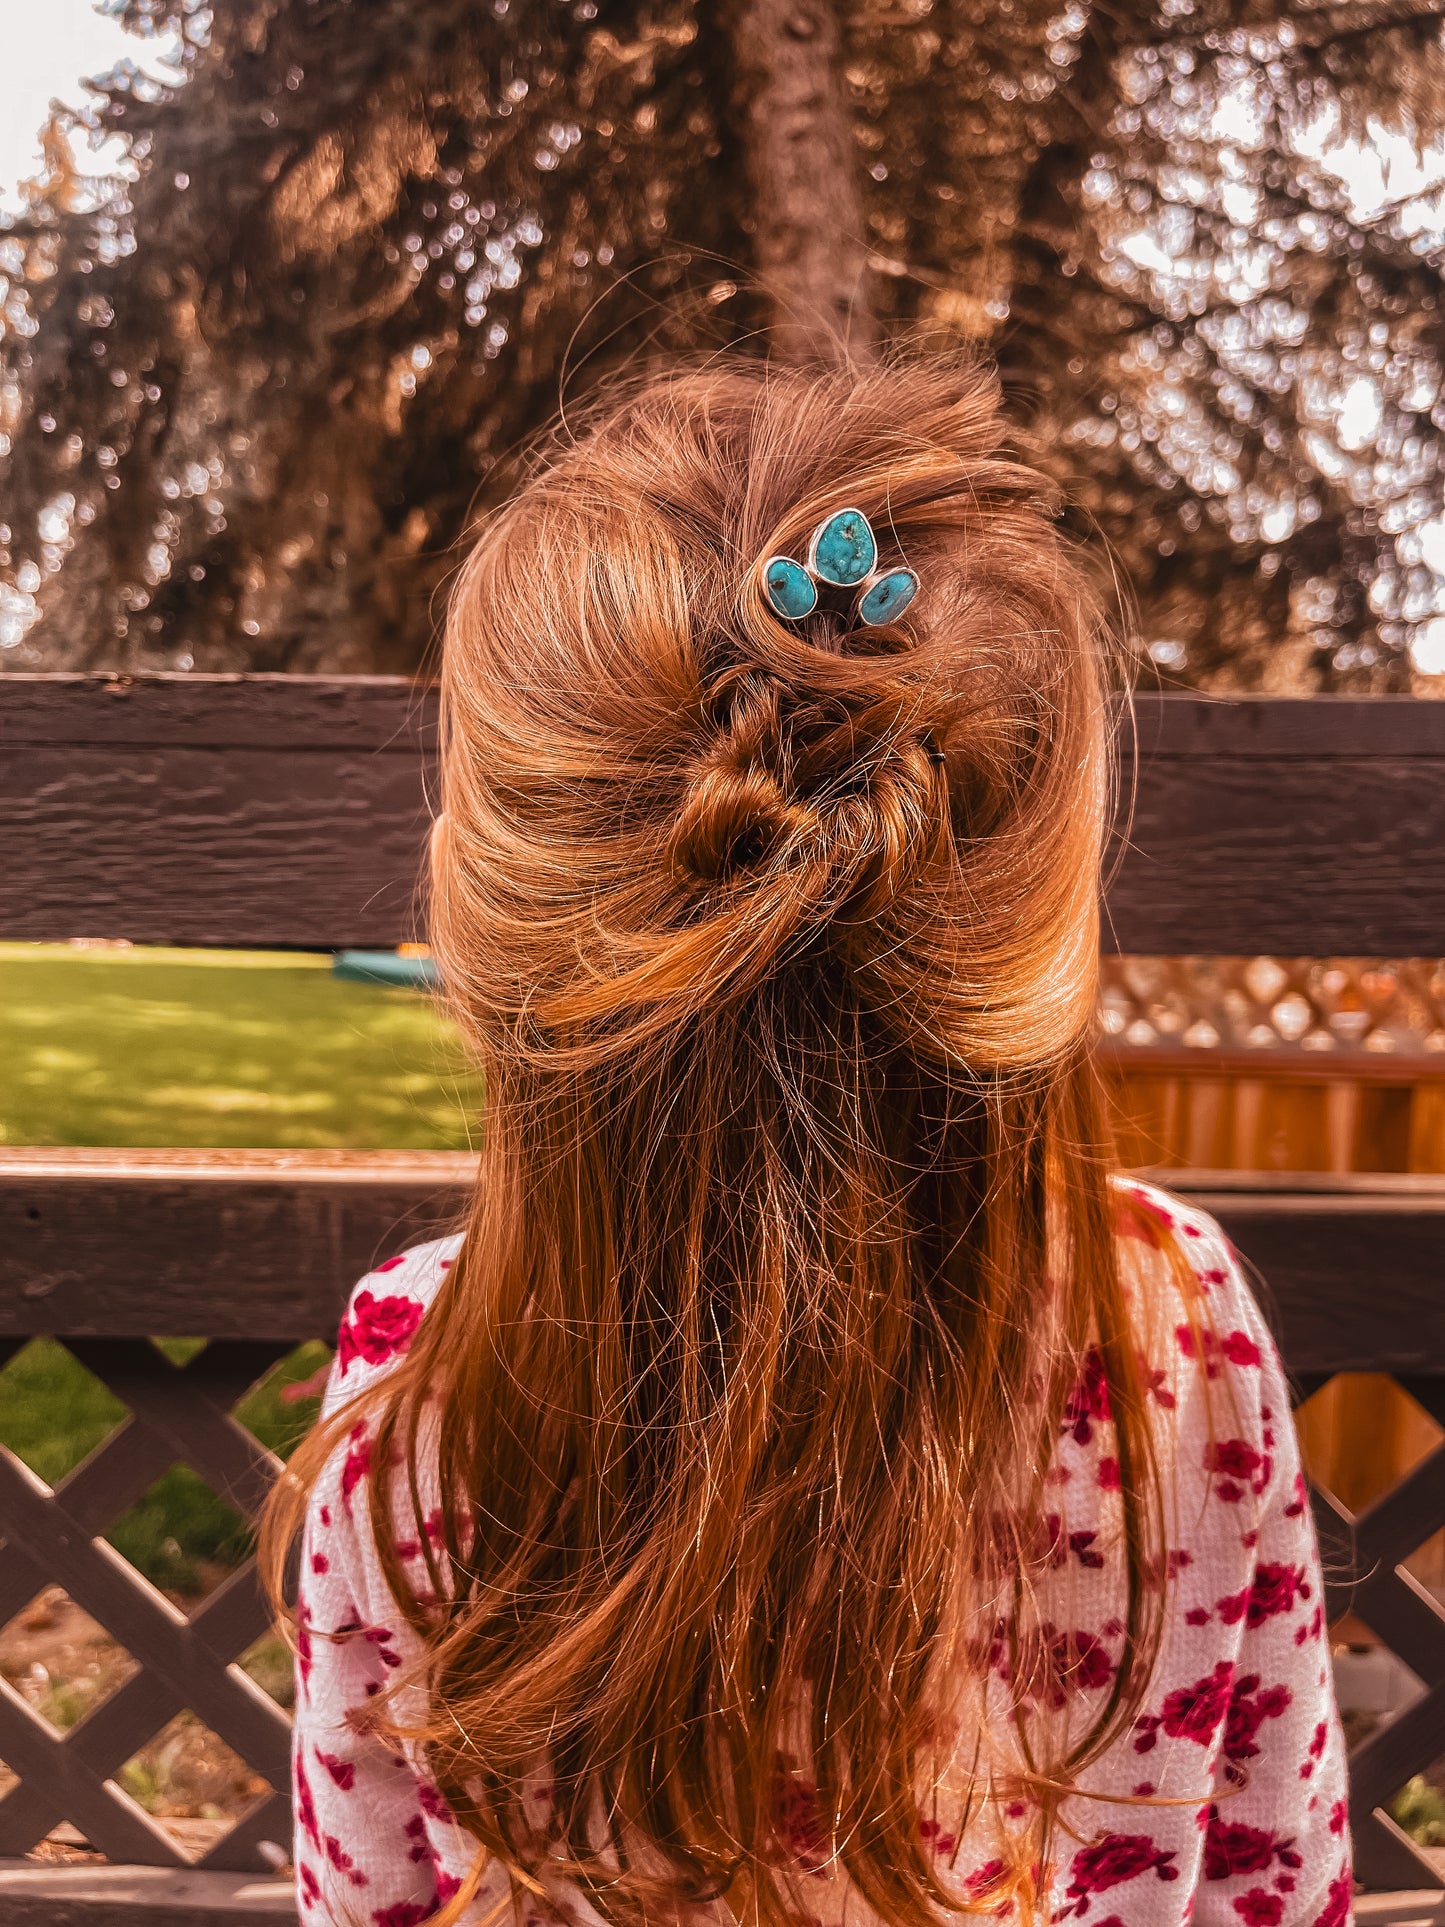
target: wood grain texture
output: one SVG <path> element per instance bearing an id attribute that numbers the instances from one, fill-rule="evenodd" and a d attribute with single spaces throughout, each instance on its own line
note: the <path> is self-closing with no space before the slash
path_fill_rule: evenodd
<path id="1" fill-rule="evenodd" d="M 219 1338 L 305 1339 L 332 1332 L 352 1283 L 387 1253 L 453 1227 L 464 1207 L 475 1164 L 468 1156 L 448 1153 L 126 1152 L 28 1152 L 0 1151 L 0 1333 L 45 1332 L 78 1336 L 144 1336 L 197 1331 Z"/>
<path id="2" fill-rule="evenodd" d="M 1107 895 L 1106 948 L 1143 954 L 1434 955 L 1445 949 L 1445 758 L 1361 755 L 1341 750 L 1272 761 L 1252 755 L 1183 756 L 1141 754 L 1128 846 Z"/>
<path id="3" fill-rule="evenodd" d="M 419 863 L 429 817 L 425 788 L 435 735 L 435 697 L 400 678 L 168 677 L 146 679 L 17 677 L 0 680 L 0 837 L 7 854 L 0 886 L 0 936 L 16 939 L 122 936 L 136 942 L 325 948 L 394 944 L 417 935 Z"/>
<path id="4" fill-rule="evenodd" d="M 397 678 L 3 676 L 0 685 L 0 938 L 126 937 L 137 942 L 328 948 L 405 942 L 420 932 L 417 894 L 435 730 L 435 695 Z M 1105 943 L 1140 953 L 1445 955 L 1445 704 L 1398 699 L 1224 700 L 1152 695 L 1139 697 L 1122 745 L 1125 824 L 1111 863 Z"/>
<path id="5" fill-rule="evenodd" d="M 0 1336 L 29 1334 L 122 1337 L 198 1331 L 220 1338 L 302 1339 L 330 1333 L 354 1281 L 380 1257 L 460 1223 L 476 1166 L 470 1156 L 452 1153 L 0 1151 Z M 1233 1173 L 1170 1172 L 1162 1180 L 1216 1215 L 1261 1278 L 1261 1296 L 1275 1314 L 1287 1363 L 1299 1376 L 1377 1369 L 1430 1379 L 1445 1374 L 1445 1177 L 1265 1177 Z"/>
<path id="6" fill-rule="evenodd" d="M 436 747 L 436 690 L 400 677 L 301 677 L 285 675 L 214 675 L 160 674 L 142 677 L 69 674 L 65 675 L 6 675 L 0 683 L 0 746 L 8 751 L 38 746 L 112 746 L 221 749 L 394 750 L 420 756 Z"/>

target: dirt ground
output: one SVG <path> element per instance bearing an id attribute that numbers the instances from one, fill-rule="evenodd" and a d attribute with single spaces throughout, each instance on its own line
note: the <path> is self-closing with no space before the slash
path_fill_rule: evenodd
<path id="1" fill-rule="evenodd" d="M 267 1783 L 191 1713 L 181 1712 L 118 1770 L 116 1784 L 162 1826 L 188 1860 L 198 1858 L 267 1791 Z M 0 1631 L 0 1675 L 57 1733 L 68 1730 L 138 1670 L 130 1656 L 58 1588 L 49 1588 Z M 282 1706 L 291 1703 L 290 1657 L 281 1639 L 263 1639 L 242 1659 L 244 1670 Z M 89 1846 L 71 1825 L 58 1827 L 43 1850 L 46 1858 L 84 1858 Z M 0 1763 L 0 1792 L 16 1778 Z M 195 1602 L 176 1598 L 182 1608 Z"/>

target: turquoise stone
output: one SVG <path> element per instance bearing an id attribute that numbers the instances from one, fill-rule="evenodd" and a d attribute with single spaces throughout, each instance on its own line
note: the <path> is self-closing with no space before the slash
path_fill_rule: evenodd
<path id="1" fill-rule="evenodd" d="M 801 565 L 787 557 L 778 556 L 770 559 L 764 566 L 764 584 L 767 600 L 777 614 L 787 620 L 799 620 L 811 613 L 817 603 L 817 592 L 811 577 Z"/>
<path id="2" fill-rule="evenodd" d="M 861 623 L 872 626 L 887 623 L 902 615 L 915 597 L 919 581 L 910 570 L 900 569 L 886 573 L 873 583 L 861 597 L 858 606 L 858 618 Z"/>
<path id="3" fill-rule="evenodd" d="M 823 581 L 833 586 L 852 587 L 862 582 L 874 569 L 877 558 L 876 542 L 867 518 L 857 509 L 845 509 L 828 518 L 814 533 L 809 548 L 809 568 Z"/>

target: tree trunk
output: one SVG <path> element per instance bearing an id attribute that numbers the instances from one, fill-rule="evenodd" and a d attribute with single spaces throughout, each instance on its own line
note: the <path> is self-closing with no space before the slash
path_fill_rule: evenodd
<path id="1" fill-rule="evenodd" d="M 750 189 L 755 268 L 771 308 L 771 349 L 776 358 L 794 361 L 834 357 L 842 350 L 857 360 L 871 357 L 878 334 L 868 295 L 868 259 L 858 157 L 841 80 L 841 38 L 832 0 L 723 0 L 719 19 L 731 49 L 733 110 Z"/>

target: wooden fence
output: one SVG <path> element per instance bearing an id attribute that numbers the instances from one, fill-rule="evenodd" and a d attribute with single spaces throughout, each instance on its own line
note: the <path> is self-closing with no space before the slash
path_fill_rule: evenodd
<path id="1" fill-rule="evenodd" d="M 454 1219 L 470 1173 L 467 1160 L 443 1155 L 33 1151 L 0 1152 L 0 1353 L 50 1333 L 116 1392 L 130 1417 L 53 1489 L 8 1453 L 0 1456 L 0 1624 L 52 1582 L 127 1648 L 140 1669 L 61 1737 L 0 1681 L 0 1757 L 19 1778 L 0 1798 L 0 1919 L 6 1927 L 197 1927 L 295 1917 L 287 1883 L 271 1876 L 289 1837 L 286 1717 L 234 1663 L 266 1624 L 252 1569 L 245 1565 L 187 1616 L 139 1578 L 103 1539 L 104 1530 L 173 1462 L 192 1464 L 244 1516 L 252 1516 L 276 1465 L 233 1415 L 237 1398 L 298 1340 L 331 1333 L 348 1286 L 380 1252 Z M 0 678 L 0 937 L 332 948 L 412 938 L 434 716 L 429 696 L 392 680 Z M 1445 707 L 1394 700 L 1214 703 L 1178 697 L 1144 699 L 1122 790 L 1134 803 L 1108 894 L 1109 943 L 1149 953 L 1445 955 Z M 1174 1182 L 1215 1214 L 1268 1281 L 1285 1356 L 1303 1394 L 1345 1371 L 1388 1373 L 1445 1427 L 1445 1181 L 1437 1177 L 1182 1173 Z M 1352 1610 L 1422 1681 L 1421 1696 L 1352 1754 L 1352 1805 L 1359 1875 L 1368 1888 L 1417 1892 L 1361 1903 L 1375 1920 L 1431 1918 L 1439 1876 L 1382 1810 L 1399 1786 L 1445 1753 L 1445 1611 L 1402 1562 L 1445 1524 L 1445 1445 L 1358 1514 L 1318 1490 L 1332 1616 Z M 270 1790 L 194 1867 L 115 1781 L 119 1766 L 183 1707 L 240 1753 Z M 53 1868 L 22 1858 L 63 1819 L 116 1864 Z M 180 1366 L 150 1341 L 200 1332 L 210 1343 Z"/>

